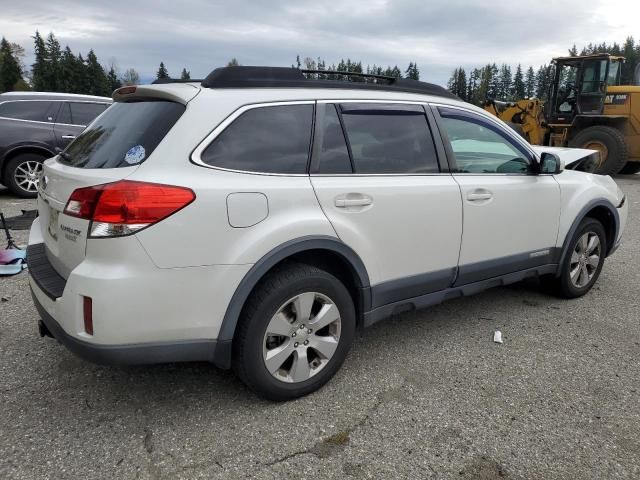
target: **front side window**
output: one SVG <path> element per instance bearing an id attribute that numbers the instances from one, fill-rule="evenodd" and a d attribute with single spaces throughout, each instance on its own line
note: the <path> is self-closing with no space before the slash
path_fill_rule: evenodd
<path id="1" fill-rule="evenodd" d="M 442 126 L 448 138 L 457 166 L 457 172 L 462 173 L 494 174 L 499 173 L 516 173 L 525 174 L 530 172 L 530 163 L 528 154 L 496 126 L 476 115 L 448 108 L 438 108 L 442 121 Z"/>
<path id="2" fill-rule="evenodd" d="M 306 174 L 310 147 L 313 112 L 313 105 L 309 104 L 281 105 L 253 108 L 243 113 L 224 130 L 213 141 L 201 154 L 201 160 L 208 165 L 229 169 L 253 172 L 291 174 Z"/>
<path id="3" fill-rule="evenodd" d="M 341 104 L 340 109 L 351 152 L 355 173 L 374 174 L 397 173 L 433 173 L 439 171 L 434 144 L 424 110 L 420 105 L 366 104 Z"/>
<path id="4" fill-rule="evenodd" d="M 47 122 L 51 121 L 54 107 L 58 105 L 58 103 L 47 101 L 9 101 L 0 104 L 0 117 L 32 121 Z"/>

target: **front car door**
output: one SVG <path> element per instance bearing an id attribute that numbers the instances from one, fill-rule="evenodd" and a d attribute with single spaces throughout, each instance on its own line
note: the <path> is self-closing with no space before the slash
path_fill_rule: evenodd
<path id="1" fill-rule="evenodd" d="M 557 261 L 556 241 L 558 233 L 560 209 L 560 187 L 552 175 L 537 174 L 537 161 L 534 153 L 516 134 L 492 118 L 465 108 L 441 105 L 433 107 L 453 171 L 453 177 L 460 186 L 463 205 L 463 235 L 456 286 L 467 284 L 514 272 L 552 264 Z"/>
<path id="2" fill-rule="evenodd" d="M 459 188 L 449 173 L 441 170 L 438 161 L 438 147 L 434 142 L 429 123 L 430 114 L 419 104 L 380 103 L 324 101 L 318 103 L 315 138 L 310 171 L 312 183 L 323 210 L 340 238 L 360 255 L 370 276 L 373 308 L 451 287 L 455 275 L 460 245 L 462 222 L 462 209 Z M 439 144 L 440 156 L 444 157 L 443 147 Z"/>

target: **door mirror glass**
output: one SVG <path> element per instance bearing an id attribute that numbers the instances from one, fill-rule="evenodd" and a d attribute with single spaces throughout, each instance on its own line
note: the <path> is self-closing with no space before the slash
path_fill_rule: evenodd
<path id="1" fill-rule="evenodd" d="M 557 174 L 561 173 L 564 169 L 564 162 L 555 154 L 548 152 L 543 152 L 541 156 L 540 165 L 540 172 L 544 174 Z"/>

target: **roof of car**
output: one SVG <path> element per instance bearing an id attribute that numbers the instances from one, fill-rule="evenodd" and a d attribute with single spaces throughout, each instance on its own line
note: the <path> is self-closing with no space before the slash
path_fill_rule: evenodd
<path id="1" fill-rule="evenodd" d="M 27 92 L 22 91 L 18 92 L 8 92 L 0 94 L 0 101 L 15 100 L 64 100 L 87 101 L 92 101 L 109 103 L 113 100 L 108 97 L 78 94 L 50 92 Z"/>
<path id="2" fill-rule="evenodd" d="M 204 80 L 182 80 L 166 79 L 156 80 L 153 84 L 188 83 L 200 82 L 201 87 L 211 89 L 235 89 L 280 88 L 328 89 L 360 90 L 390 91 L 423 94 L 449 98 L 458 98 L 443 87 L 435 84 L 410 79 L 374 74 L 368 74 L 357 72 L 351 72 L 316 70 L 307 70 L 285 67 L 234 66 L 214 69 Z"/>

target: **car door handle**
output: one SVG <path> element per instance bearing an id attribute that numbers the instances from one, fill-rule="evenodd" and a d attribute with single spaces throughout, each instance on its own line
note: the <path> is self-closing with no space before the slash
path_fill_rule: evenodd
<path id="1" fill-rule="evenodd" d="M 76 136 L 74 135 L 62 135 L 62 137 L 61 138 L 65 140 L 72 140 L 76 138 Z"/>
<path id="2" fill-rule="evenodd" d="M 493 195 L 490 191 L 484 190 L 477 190 L 471 192 L 467 194 L 467 200 L 472 201 L 483 201 L 492 199 Z"/>
<path id="3" fill-rule="evenodd" d="M 366 206 L 373 204 L 373 199 L 367 195 L 350 193 L 346 195 L 342 195 L 335 198 L 335 206 L 339 208 L 344 208 Z"/>

